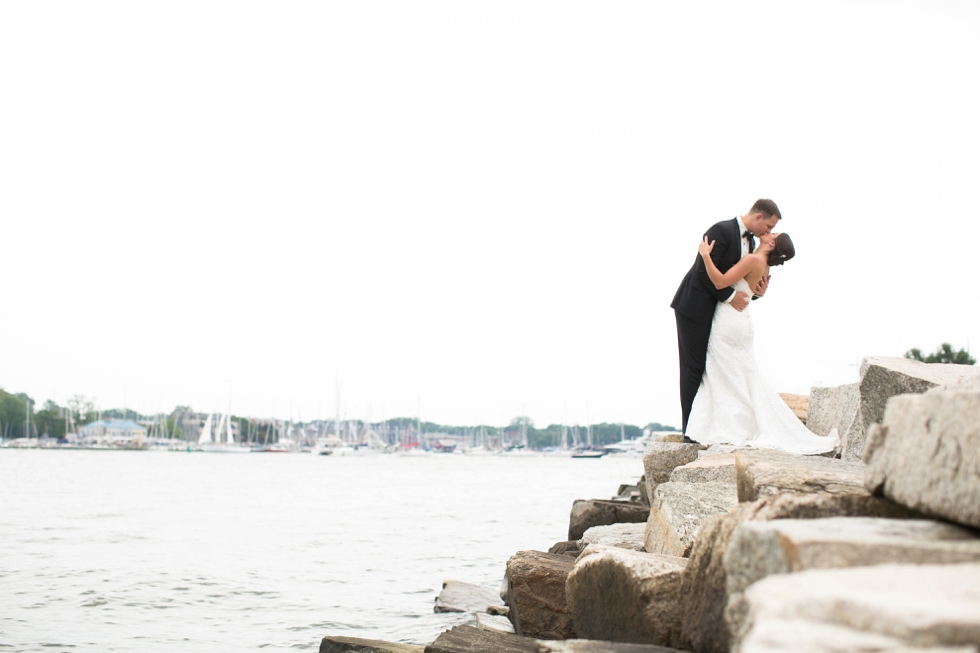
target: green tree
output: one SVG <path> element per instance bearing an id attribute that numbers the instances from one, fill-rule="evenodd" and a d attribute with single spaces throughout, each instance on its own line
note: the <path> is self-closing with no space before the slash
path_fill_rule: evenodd
<path id="1" fill-rule="evenodd" d="M 966 349 L 954 350 L 949 343 L 942 343 L 938 349 L 934 353 L 924 356 L 919 348 L 913 348 L 905 353 L 905 358 L 930 363 L 944 363 L 949 364 L 972 365 L 976 364 L 976 359 L 970 355 Z"/>

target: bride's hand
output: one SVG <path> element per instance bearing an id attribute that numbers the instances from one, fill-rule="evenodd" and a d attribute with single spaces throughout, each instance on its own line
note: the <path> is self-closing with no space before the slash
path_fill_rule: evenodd
<path id="1" fill-rule="evenodd" d="M 715 244 L 715 241 L 708 242 L 707 236 L 705 236 L 703 240 L 699 245 L 698 250 L 702 257 L 709 257 L 712 250 Z"/>

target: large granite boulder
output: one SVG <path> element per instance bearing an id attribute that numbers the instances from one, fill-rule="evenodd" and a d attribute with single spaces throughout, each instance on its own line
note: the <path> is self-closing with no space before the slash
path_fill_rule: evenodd
<path id="1" fill-rule="evenodd" d="M 642 504 L 620 501 L 591 499 L 593 500 L 574 500 L 570 514 L 568 536 L 568 541 L 576 541 L 581 539 L 586 530 L 595 526 L 607 525 L 619 523 L 646 523 L 651 508 Z"/>
<path id="2" fill-rule="evenodd" d="M 571 615 L 566 603 L 565 586 L 567 578 L 576 561 L 569 556 L 533 551 L 520 551 L 509 559 L 506 568 L 507 604 L 510 609 L 509 615 L 518 635 L 543 639 L 567 639 L 575 636 Z"/>
<path id="3" fill-rule="evenodd" d="M 808 409 L 807 428 L 814 433 L 821 436 L 827 436 L 835 428 L 843 439 L 851 429 L 857 418 L 860 400 L 860 383 L 853 383 L 834 387 L 811 387 L 810 399 Z"/>
<path id="4" fill-rule="evenodd" d="M 798 574 L 771 576 L 751 586 L 745 594 L 749 607 L 746 629 L 736 648 L 740 653 L 780 651 L 908 651 L 912 649 L 940 650 L 944 647 L 962 647 L 960 651 L 976 650 L 980 635 L 980 564 L 940 565 L 888 565 L 869 567 L 805 571 Z M 827 631 L 830 626 L 839 627 L 837 632 Z"/>
<path id="5" fill-rule="evenodd" d="M 652 504 L 656 487 L 660 484 L 668 482 L 670 475 L 676 467 L 684 465 L 697 459 L 700 451 L 706 449 L 705 445 L 674 442 L 651 442 L 645 450 L 643 459 L 644 467 L 644 476 L 646 480 L 649 495 Z"/>
<path id="6" fill-rule="evenodd" d="M 576 634 L 581 637 L 613 641 L 675 646 L 680 645 L 680 628 L 679 595 L 681 575 L 687 559 L 613 548 L 590 547 L 577 562 L 566 583 L 567 602 L 572 614 Z"/>
<path id="7" fill-rule="evenodd" d="M 711 516 L 702 526 L 693 545 L 687 566 L 682 575 L 681 603 L 683 647 L 702 653 L 726 653 L 730 650 L 731 636 L 724 618 L 725 609 L 728 602 L 727 577 L 723 562 L 723 557 L 735 530 L 743 522 L 782 519 L 815 519 L 831 517 L 877 517 L 901 519 L 920 516 L 906 508 L 887 500 L 867 495 L 837 494 L 786 494 L 775 496 L 767 496 L 754 502 L 740 504 L 729 513 Z"/>
<path id="8" fill-rule="evenodd" d="M 440 634 L 434 642 L 424 648 L 424 653 L 538 653 L 539 647 L 538 642 L 534 639 L 517 635 L 463 625 L 454 627 Z"/>
<path id="9" fill-rule="evenodd" d="M 420 646 L 351 637 L 337 636 L 326 636 L 321 641 L 318 653 L 423 653 L 424 647 Z"/>
<path id="10" fill-rule="evenodd" d="M 802 456 L 775 451 L 760 451 L 741 451 L 735 455 L 739 502 L 753 501 L 764 496 L 772 496 L 785 493 L 810 494 L 816 493 L 868 495 L 864 485 L 864 465 L 816 456 Z"/>
<path id="11" fill-rule="evenodd" d="M 866 453 L 867 467 L 865 481 L 867 489 L 926 514 L 980 528 L 980 387 L 975 392 L 966 387 L 958 390 L 931 392 L 924 395 L 895 397 L 889 401 L 882 425 L 875 425 L 870 432 Z"/>
<path id="12" fill-rule="evenodd" d="M 708 482 L 715 482 L 728 483 L 733 485 L 736 483 L 735 458 L 734 454 L 721 454 L 709 456 L 702 456 L 691 462 L 674 469 L 669 478 L 669 482 L 703 483 Z"/>
<path id="13" fill-rule="evenodd" d="M 615 547 L 640 551 L 644 551 L 644 539 L 646 524 L 638 523 L 629 523 L 627 524 L 615 524 L 603 526 L 596 526 L 587 530 L 583 536 L 581 542 L 582 548 L 592 545 Z"/>
<path id="14" fill-rule="evenodd" d="M 666 482 L 657 486 L 645 532 L 644 547 L 648 553 L 685 557 L 689 554 L 699 528 L 712 515 L 729 512 L 739 503 L 735 486 L 729 483 L 710 482 L 696 483 Z"/>
<path id="15" fill-rule="evenodd" d="M 770 575 L 794 573 L 810 569 L 868 566 L 891 563 L 930 564 L 980 563 L 980 537 L 975 533 L 961 527 L 929 520 L 902 520 L 875 518 L 838 517 L 825 519 L 805 520 L 785 519 L 765 522 L 749 521 L 738 526 L 723 556 L 729 599 L 726 616 L 730 630 L 737 637 L 745 622 L 747 608 L 743 594 L 750 585 Z"/>
<path id="16" fill-rule="evenodd" d="M 921 394 L 934 387 L 956 383 L 963 379 L 980 375 L 980 369 L 971 366 L 946 364 L 930 364 L 903 358 L 881 357 L 867 357 L 862 362 L 860 372 L 858 417 L 849 430 L 841 433 L 843 443 L 842 458 L 851 461 L 862 461 L 867 432 L 871 425 L 883 421 L 886 403 L 892 397 L 904 394 Z"/>
<path id="17" fill-rule="evenodd" d="M 500 604 L 499 591 L 457 581 L 447 580 L 443 582 L 442 590 L 435 600 L 434 612 L 438 613 L 461 612 L 476 612 L 485 611 L 488 606 Z"/>

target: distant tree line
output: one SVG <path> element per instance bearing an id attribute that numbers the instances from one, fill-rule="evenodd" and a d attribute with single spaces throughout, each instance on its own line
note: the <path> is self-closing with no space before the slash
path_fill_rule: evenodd
<path id="1" fill-rule="evenodd" d="M 970 355 L 968 351 L 963 349 L 956 350 L 948 343 L 942 343 L 934 353 L 924 356 L 919 348 L 913 348 L 905 353 L 905 358 L 930 363 L 944 363 L 949 364 L 972 365 L 976 364 L 976 359 Z"/>

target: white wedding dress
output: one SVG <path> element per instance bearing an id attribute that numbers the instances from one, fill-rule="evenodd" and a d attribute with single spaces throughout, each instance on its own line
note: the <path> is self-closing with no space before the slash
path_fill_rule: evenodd
<path id="1" fill-rule="evenodd" d="M 718 303 L 713 319 L 707 352 L 706 366 L 700 387 L 693 404 L 686 433 L 689 438 L 703 444 L 729 444 L 779 450 L 799 454 L 811 454 L 829 452 L 837 447 L 839 440 L 836 431 L 827 436 L 819 436 L 809 431 L 765 380 L 758 369 L 753 350 L 754 328 L 749 308 L 740 313 L 728 304 Z M 752 294 L 744 278 L 734 285 L 735 290 Z"/>

